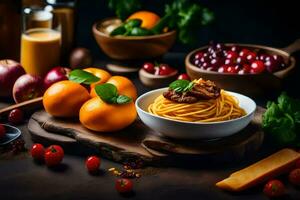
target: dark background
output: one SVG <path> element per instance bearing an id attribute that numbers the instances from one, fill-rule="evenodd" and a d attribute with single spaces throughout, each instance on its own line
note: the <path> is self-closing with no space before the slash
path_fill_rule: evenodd
<path id="1" fill-rule="evenodd" d="M 295 39 L 300 38 L 300 25 L 299 21 L 300 17 L 298 1 L 284 0 L 286 1 L 269 1 L 253 0 L 249 1 L 217 0 L 195 0 L 214 11 L 216 19 L 214 23 L 207 27 L 199 27 L 198 42 L 192 46 L 184 46 L 177 43 L 171 51 L 182 52 L 187 52 L 192 49 L 206 44 L 211 40 L 222 42 L 228 42 L 251 43 L 267 45 L 277 47 L 284 47 L 293 42 Z M 96 56 L 103 56 L 95 42 L 91 32 L 92 24 L 96 21 L 108 17 L 114 16 L 113 11 L 109 10 L 107 4 L 107 0 L 78 0 L 78 16 L 77 39 L 78 45 L 84 46 L 92 49 Z M 141 0 L 144 6 L 143 8 L 157 13 L 161 16 L 163 15 L 164 5 L 166 2 L 170 2 L 173 0 Z"/>
<path id="2" fill-rule="evenodd" d="M 207 44 L 212 40 L 218 42 L 246 43 L 267 45 L 273 47 L 282 48 L 287 46 L 300 37 L 300 22 L 299 24 L 300 15 L 298 1 L 287 0 L 283 1 L 269 1 L 253 0 L 249 1 L 221 0 L 194 0 L 209 8 L 215 13 L 215 19 L 214 23 L 206 27 L 199 27 L 199 31 L 196 43 L 189 46 L 178 43 L 169 51 L 174 52 L 180 52 L 187 53 L 191 50 Z M 92 50 L 96 60 L 107 60 L 107 58 L 101 51 L 94 40 L 91 29 L 94 22 L 108 17 L 115 16 L 114 12 L 108 9 L 107 0 L 78 0 L 78 24 L 76 33 L 77 35 L 77 45 L 86 47 Z M 294 97 L 300 97 L 297 91 L 293 90 L 295 85 L 300 85 L 300 81 L 299 77 L 300 73 L 299 67 L 296 67 L 295 72 L 284 81 L 284 90 Z M 165 3 L 172 1 L 170 0 L 141 0 L 143 4 L 143 9 L 154 11 L 162 17 Z M 184 69 L 184 57 L 176 60 L 177 67 Z M 276 98 L 280 91 L 278 91 L 269 97 L 272 99 Z M 298 61 L 300 60 L 300 53 L 296 53 L 295 56 Z"/>

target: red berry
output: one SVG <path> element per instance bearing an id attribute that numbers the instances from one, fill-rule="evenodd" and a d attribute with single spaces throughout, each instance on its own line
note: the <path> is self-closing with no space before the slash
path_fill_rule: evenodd
<path id="1" fill-rule="evenodd" d="M 45 150 L 43 145 L 38 143 L 37 143 L 33 145 L 31 149 L 31 155 L 34 159 L 39 160 L 43 160 L 44 158 Z"/>
<path id="2" fill-rule="evenodd" d="M 297 186 L 300 186 L 300 168 L 299 168 L 292 170 L 289 174 L 289 181 L 293 184 Z"/>
<path id="3" fill-rule="evenodd" d="M 226 58 L 229 59 L 233 59 L 233 60 L 237 59 L 238 55 L 236 52 L 232 51 L 228 51 L 227 54 Z"/>
<path id="4" fill-rule="evenodd" d="M 155 70 L 155 67 L 153 63 L 148 62 L 143 64 L 143 69 L 147 72 L 153 74 L 154 74 Z"/>
<path id="5" fill-rule="evenodd" d="M 20 124 L 23 120 L 23 112 L 19 109 L 14 109 L 9 113 L 8 117 L 8 121 L 13 124 Z"/>
<path id="6" fill-rule="evenodd" d="M 100 164 L 100 158 L 96 156 L 91 156 L 87 158 L 85 163 L 86 165 L 87 170 L 90 172 L 97 172 L 95 171 L 99 170 Z"/>
<path id="7" fill-rule="evenodd" d="M 263 62 L 258 60 L 257 60 L 253 62 L 252 61 L 251 68 L 250 72 L 252 73 L 256 73 L 255 74 L 263 72 L 265 70 L 265 66 Z"/>
<path id="8" fill-rule="evenodd" d="M 0 139 L 4 138 L 4 137 L 6 134 L 5 128 L 1 123 L 0 126 Z"/>
<path id="9" fill-rule="evenodd" d="M 238 73 L 239 69 L 234 66 L 228 66 L 226 70 L 227 73 L 234 73 L 232 74 Z"/>
<path id="10" fill-rule="evenodd" d="M 199 60 L 204 56 L 204 53 L 202 52 L 197 52 L 194 57 L 194 59 Z"/>
<path id="11" fill-rule="evenodd" d="M 255 61 L 257 54 L 254 52 L 248 52 L 247 56 L 246 57 L 247 61 L 251 63 L 251 62 Z"/>
<path id="12" fill-rule="evenodd" d="M 190 80 L 190 77 L 186 74 L 181 74 L 176 78 L 180 80 L 182 79 L 183 80 Z"/>
<path id="13" fill-rule="evenodd" d="M 132 191 L 133 185 L 132 181 L 128 179 L 122 178 L 121 179 L 117 179 L 115 184 L 115 188 L 118 192 L 122 193 L 126 193 Z"/>
<path id="14" fill-rule="evenodd" d="M 228 66 L 226 65 L 224 65 L 222 66 L 218 69 L 219 74 L 220 73 L 226 73 L 227 71 Z"/>
<path id="15" fill-rule="evenodd" d="M 169 66 L 170 65 L 165 64 L 161 64 L 159 67 L 159 75 L 166 76 L 164 75 L 169 75 L 174 72 L 174 69 Z"/>
<path id="16" fill-rule="evenodd" d="M 239 54 L 240 57 L 245 58 L 246 58 L 248 54 L 250 51 L 247 49 L 242 49 Z"/>
<path id="17" fill-rule="evenodd" d="M 240 48 L 239 46 L 232 46 L 231 49 L 231 51 L 236 52 L 237 52 L 241 49 Z"/>
<path id="18" fill-rule="evenodd" d="M 279 197 L 283 195 L 284 195 L 285 191 L 285 187 L 281 181 L 277 180 L 272 180 L 270 181 L 265 185 L 264 190 L 263 190 L 265 194 L 269 197 L 273 198 L 274 197 Z"/>
<path id="19" fill-rule="evenodd" d="M 228 57 L 225 61 L 225 65 L 233 65 L 235 63 L 235 59 L 229 58 Z"/>

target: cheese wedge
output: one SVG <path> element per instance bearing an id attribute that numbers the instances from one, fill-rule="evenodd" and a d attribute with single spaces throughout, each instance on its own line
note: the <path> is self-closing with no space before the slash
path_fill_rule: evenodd
<path id="1" fill-rule="evenodd" d="M 286 148 L 279 151 L 264 159 L 257 162 L 250 166 L 238 171 L 233 173 L 227 178 L 217 183 L 216 182 L 216 186 L 222 189 L 232 191 L 241 191 L 258 184 L 268 180 L 283 173 L 292 168 L 296 160 L 300 158 L 300 153 L 291 149 Z"/>

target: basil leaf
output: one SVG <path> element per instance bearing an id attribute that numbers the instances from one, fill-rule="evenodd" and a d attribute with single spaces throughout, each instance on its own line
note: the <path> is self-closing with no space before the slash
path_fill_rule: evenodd
<path id="1" fill-rule="evenodd" d="M 97 82 L 101 79 L 100 78 L 96 76 L 91 73 L 78 69 L 71 71 L 68 78 L 70 79 L 68 80 L 78 83 L 82 84 L 81 83 L 89 85 L 93 83 Z"/>
<path id="2" fill-rule="evenodd" d="M 132 100 L 133 99 L 129 97 L 124 95 L 119 95 L 117 99 L 117 103 L 119 104 L 123 104 L 130 103 Z"/>
<path id="3" fill-rule="evenodd" d="M 173 82 L 169 85 L 169 88 L 175 91 L 176 92 L 182 92 L 190 90 L 193 85 L 191 85 L 191 82 L 187 80 L 177 80 Z"/>
<path id="4" fill-rule="evenodd" d="M 195 83 L 194 82 L 190 82 L 188 85 L 188 87 L 187 85 L 184 89 L 185 93 L 186 91 L 190 91 L 193 87 Z"/>
<path id="5" fill-rule="evenodd" d="M 95 90 L 97 95 L 105 102 L 111 104 L 123 104 L 130 103 L 132 100 L 133 99 L 129 97 L 124 95 L 118 95 L 118 93 L 117 89 L 115 85 L 108 83 L 104 83 L 106 84 L 98 85 L 95 88 Z"/>
<path id="6" fill-rule="evenodd" d="M 96 94 L 104 101 L 108 103 L 115 103 L 117 101 L 116 99 L 118 95 L 117 89 L 115 85 L 108 83 L 104 83 L 106 84 L 97 85 L 95 88 Z"/>

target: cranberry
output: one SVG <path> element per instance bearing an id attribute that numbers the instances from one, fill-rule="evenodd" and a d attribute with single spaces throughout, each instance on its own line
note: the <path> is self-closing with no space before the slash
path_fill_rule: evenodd
<path id="1" fill-rule="evenodd" d="M 280 63 L 273 58 L 272 57 L 268 60 L 264 62 L 266 63 L 264 63 L 267 70 L 272 73 L 278 70 L 280 66 Z"/>
<path id="2" fill-rule="evenodd" d="M 236 52 L 232 51 L 228 51 L 226 58 L 229 59 L 235 59 L 233 60 L 237 59 L 238 55 Z"/>
<path id="3" fill-rule="evenodd" d="M 221 58 L 215 58 L 213 59 L 212 59 L 210 63 L 212 67 L 218 67 L 223 63 Z"/>
<path id="4" fill-rule="evenodd" d="M 232 59 L 227 58 L 224 63 L 226 64 L 224 65 L 232 65 L 236 62 L 234 61 L 236 60 Z"/>
<path id="5" fill-rule="evenodd" d="M 190 77 L 186 74 L 180 74 L 177 78 L 177 79 L 182 80 L 190 80 Z"/>
<path id="6" fill-rule="evenodd" d="M 254 52 L 249 52 L 247 56 L 246 57 L 247 61 L 250 63 L 251 63 L 256 60 L 256 58 L 257 54 Z"/>
<path id="7" fill-rule="evenodd" d="M 204 53 L 202 52 L 197 52 L 194 57 L 196 59 L 201 59 L 204 55 Z"/>
<path id="8" fill-rule="evenodd" d="M 246 64 L 244 64 L 243 66 L 242 64 L 242 69 L 243 69 L 245 73 L 249 73 L 251 69 L 250 65 Z"/>
<path id="9" fill-rule="evenodd" d="M 258 60 L 257 60 L 253 62 L 252 61 L 250 73 L 254 73 L 257 74 L 255 73 L 260 73 L 264 71 L 265 70 L 265 66 L 263 62 Z"/>
<path id="10" fill-rule="evenodd" d="M 229 73 L 235 73 L 233 74 L 238 73 L 239 70 L 237 70 L 239 69 L 234 66 L 229 66 L 226 68 L 226 72 Z"/>
<path id="11" fill-rule="evenodd" d="M 205 56 L 201 58 L 200 61 L 201 63 L 208 62 L 210 60 L 208 56 Z"/>
<path id="12" fill-rule="evenodd" d="M 236 52 L 237 52 L 241 49 L 240 48 L 239 46 L 232 46 L 231 49 L 231 51 Z"/>
<path id="13" fill-rule="evenodd" d="M 247 62 L 247 59 L 244 57 L 239 57 L 236 59 L 236 63 L 241 64 L 243 64 Z"/>
<path id="14" fill-rule="evenodd" d="M 222 54 L 224 54 L 220 51 L 215 51 L 215 52 L 211 54 L 212 58 L 217 58 L 222 57 Z"/>
<path id="15" fill-rule="evenodd" d="M 203 64 L 202 62 L 201 68 L 206 69 L 210 66 L 209 65 L 208 62 L 204 62 Z"/>
<path id="16" fill-rule="evenodd" d="M 226 73 L 227 71 L 228 66 L 226 65 L 224 65 L 222 66 L 218 69 L 219 74 L 220 73 Z"/>
<path id="17" fill-rule="evenodd" d="M 8 121 L 13 124 L 18 124 L 22 122 L 23 120 L 23 112 L 19 109 L 14 109 L 9 113 L 8 117 Z"/>
<path id="18" fill-rule="evenodd" d="M 170 65 L 165 64 L 161 64 L 159 67 L 159 75 L 164 75 L 162 76 L 167 75 L 169 75 L 174 72 L 174 69 L 169 66 Z"/>
<path id="19" fill-rule="evenodd" d="M 201 63 L 199 59 L 195 59 L 197 60 L 194 60 L 193 64 L 197 66 Z"/>
<path id="20" fill-rule="evenodd" d="M 4 139 L 4 137 L 6 133 L 5 128 L 1 123 L 0 125 L 0 141 L 3 137 Z"/>
<path id="21" fill-rule="evenodd" d="M 154 74 L 155 70 L 155 67 L 153 63 L 148 62 L 143 64 L 143 69 L 147 72 L 153 74 Z"/>
<path id="22" fill-rule="evenodd" d="M 250 51 L 247 49 L 242 49 L 239 54 L 240 57 L 242 58 L 246 58 L 248 54 Z"/>
<path id="23" fill-rule="evenodd" d="M 216 49 L 220 50 L 224 50 L 225 49 L 225 45 L 220 43 L 217 43 L 216 45 Z"/>
<path id="24" fill-rule="evenodd" d="M 278 55 L 273 55 L 273 59 L 279 63 L 284 63 L 284 60 L 282 56 Z"/>
<path id="25" fill-rule="evenodd" d="M 263 54 L 259 55 L 259 56 L 258 60 L 265 61 L 268 56 L 267 54 Z"/>
<path id="26" fill-rule="evenodd" d="M 209 46 L 207 51 L 208 51 L 209 54 L 211 54 L 215 52 L 215 47 L 211 46 Z"/>

